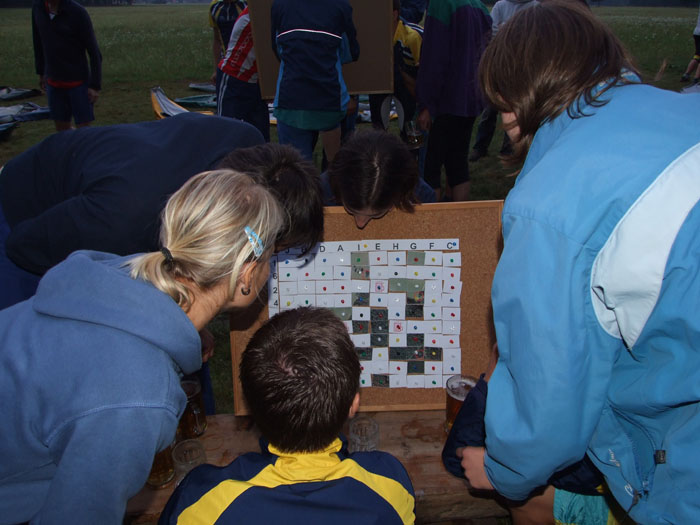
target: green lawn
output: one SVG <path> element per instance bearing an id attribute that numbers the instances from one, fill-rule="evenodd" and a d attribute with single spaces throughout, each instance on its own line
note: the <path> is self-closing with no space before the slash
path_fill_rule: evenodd
<path id="1" fill-rule="evenodd" d="M 188 87 L 188 83 L 206 81 L 211 74 L 211 31 L 207 22 L 207 8 L 205 4 L 193 5 L 165 5 L 118 7 L 94 7 L 89 9 L 103 56 L 103 89 L 96 108 L 96 126 L 153 119 L 149 89 L 160 85 L 172 99 L 195 94 Z M 697 12 L 696 8 L 594 8 L 594 12 L 609 24 L 631 51 L 646 81 L 663 88 L 676 90 L 681 87 L 679 80 L 693 52 L 692 32 L 696 22 Z M 38 78 L 34 72 L 30 13 L 30 9 L 0 9 L 0 85 L 28 88 L 37 86 Z M 495 156 L 500 146 L 499 133 L 490 150 L 491 155 L 472 165 L 472 199 L 503 199 L 515 181 L 507 175 L 513 170 L 502 169 Z M 226 318 L 216 318 L 211 327 L 218 336 L 219 343 L 212 367 L 219 411 L 232 412 L 231 366 L 228 346 Z M 12 134 L 8 141 L 0 142 L 0 165 L 53 132 L 53 123 L 49 121 L 22 123 Z M 30 100 L 41 105 L 47 105 L 45 96 Z"/>

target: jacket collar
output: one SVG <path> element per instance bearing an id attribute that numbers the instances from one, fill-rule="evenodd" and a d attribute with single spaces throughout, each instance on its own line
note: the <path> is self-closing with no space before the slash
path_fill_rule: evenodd
<path id="1" fill-rule="evenodd" d="M 303 453 L 288 453 L 280 451 L 270 444 L 267 448 L 269 452 L 278 457 L 274 463 L 274 468 L 280 476 L 288 480 L 295 480 L 308 482 L 328 480 L 330 474 L 335 471 L 342 461 L 340 452 L 343 446 L 341 439 L 337 437 L 331 444 L 319 451 Z"/>

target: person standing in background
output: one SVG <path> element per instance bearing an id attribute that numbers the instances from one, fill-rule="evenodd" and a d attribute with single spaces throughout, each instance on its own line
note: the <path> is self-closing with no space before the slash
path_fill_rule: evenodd
<path id="1" fill-rule="evenodd" d="M 90 17 L 85 8 L 72 0 L 35 0 L 32 9 L 32 29 L 36 72 L 40 77 L 40 86 L 47 94 L 51 117 L 54 121 L 57 131 L 70 130 L 72 118 L 77 128 L 87 126 L 94 120 L 93 106 L 98 97 L 98 93 L 101 88 L 101 56 Z M 90 58 L 89 68 L 86 53 Z"/>
<path id="2" fill-rule="evenodd" d="M 482 157 L 488 156 L 488 149 L 495 131 L 498 111 L 492 104 L 488 104 L 481 115 L 475 143 L 468 159 L 469 161 L 474 162 L 478 161 Z M 537 0 L 498 0 L 494 5 L 491 11 L 492 25 L 492 37 L 496 35 L 500 26 L 502 25 L 519 10 L 534 5 Z M 501 156 L 510 154 L 512 150 L 510 142 L 506 133 L 504 131 L 502 145 L 500 151 Z"/>
<path id="3" fill-rule="evenodd" d="M 340 146 L 341 131 L 340 124 L 346 117 L 350 97 L 341 70 L 342 64 L 359 59 L 360 51 L 352 18 L 352 8 L 348 0 L 274 0 L 271 10 L 271 35 L 273 50 L 281 62 L 274 104 L 279 143 L 295 146 L 307 160 L 311 160 L 315 137 L 320 132 L 327 159 L 330 163 Z"/>
<path id="4" fill-rule="evenodd" d="M 423 130 L 430 130 L 427 147 L 424 174 L 425 180 L 435 189 L 439 201 L 441 188 L 441 169 L 444 164 L 447 177 L 447 189 L 452 191 L 452 201 L 466 201 L 469 193 L 468 153 L 472 128 L 476 117 L 480 114 L 484 106 L 477 79 L 477 72 L 481 56 L 490 38 L 491 30 L 491 19 L 487 9 L 480 0 L 432 0 L 429 4 L 425 23 L 420 66 L 417 79 L 417 103 L 419 114 L 416 121 Z"/>
<path id="5" fill-rule="evenodd" d="M 257 64 L 248 8 L 246 7 L 234 24 L 226 54 L 219 64 L 217 74 L 217 115 L 240 119 L 253 125 L 260 131 L 266 142 L 270 142 L 270 128 L 269 113 L 267 103 L 262 99 L 258 79 Z"/>
<path id="6" fill-rule="evenodd" d="M 241 0 L 212 0 L 209 9 L 209 24 L 213 31 L 213 36 L 212 51 L 214 63 L 214 71 L 210 79 L 211 83 L 217 83 L 217 74 L 219 63 L 228 47 L 230 36 L 236 21 L 246 6 L 246 2 Z"/>
<path id="7" fill-rule="evenodd" d="M 700 12 L 699 12 L 696 26 L 693 32 L 693 35 L 695 47 L 695 52 L 686 69 L 681 78 L 681 82 L 688 82 L 693 76 L 693 84 L 700 82 L 700 59 Z"/>
<path id="8" fill-rule="evenodd" d="M 394 95 L 403 107 L 405 122 L 413 120 L 416 106 L 416 99 L 415 87 L 420 59 L 423 30 L 421 26 L 404 22 L 400 16 L 402 5 L 401 0 L 393 0 L 393 24 L 394 82 Z M 378 129 L 385 129 L 381 111 L 382 104 L 389 94 L 369 94 L 371 118 L 373 126 Z M 405 130 L 401 129 L 402 138 L 406 138 Z"/>
<path id="9" fill-rule="evenodd" d="M 400 15 L 403 20 L 412 24 L 420 24 L 424 17 L 427 5 L 427 0 L 403 0 L 401 7 Z"/>

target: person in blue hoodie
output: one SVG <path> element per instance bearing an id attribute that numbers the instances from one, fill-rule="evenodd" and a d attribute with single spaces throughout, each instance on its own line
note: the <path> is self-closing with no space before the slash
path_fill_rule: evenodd
<path id="1" fill-rule="evenodd" d="M 280 205 L 270 191 L 247 176 L 227 169 L 197 174 L 170 198 L 163 213 L 159 251 L 124 257 L 101 252 L 77 251 L 45 274 L 33 298 L 0 311 L 0 401 L 5 417 L 0 432 L 0 520 L 4 523 L 70 523 L 121 524 L 128 499 L 139 491 L 146 480 L 155 454 L 172 443 L 187 398 L 180 385 L 180 376 L 200 369 L 202 360 L 199 332 L 218 312 L 250 305 L 266 282 L 269 271 L 268 261 L 284 219 Z"/>
<path id="2" fill-rule="evenodd" d="M 501 111 L 518 159 L 525 159 L 515 185 L 504 202 L 503 221 L 504 248 L 493 279 L 492 304 L 500 358 L 489 381 L 485 420 L 486 447 L 465 447 L 461 463 L 473 488 L 494 489 L 510 500 L 524 500 L 553 474 L 586 456 L 602 474 L 614 498 L 636 523 L 695 523 L 700 512 L 700 450 L 697 437 L 700 433 L 700 264 L 700 123 L 690 118 L 700 103 L 700 96 L 665 91 L 641 83 L 621 42 L 596 16 L 580 3 L 548 0 L 516 13 L 491 42 L 479 68 L 484 94 Z"/>

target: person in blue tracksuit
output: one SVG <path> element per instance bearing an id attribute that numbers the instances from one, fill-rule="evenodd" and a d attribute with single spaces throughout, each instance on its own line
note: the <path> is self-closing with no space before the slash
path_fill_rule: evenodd
<path id="1" fill-rule="evenodd" d="M 159 251 L 124 257 L 102 252 L 78 251 L 45 274 L 33 298 L 0 311 L 0 404 L 5 418 L 0 430 L 0 517 L 3 523 L 69 523 L 122 524 L 128 499 L 140 490 L 148 476 L 155 454 L 173 442 L 178 421 L 186 406 L 186 396 L 180 385 L 180 377 L 201 368 L 202 358 L 199 332 L 219 311 L 250 306 L 265 285 L 277 235 L 284 223 L 282 210 L 272 193 L 248 176 L 229 170 L 219 170 L 195 175 L 169 199 L 164 211 Z"/>
<path id="2" fill-rule="evenodd" d="M 205 465 L 196 468 L 185 477 L 173 494 L 160 517 L 159 524 L 194 523 L 206 524 L 277 523 L 306 525 L 314 523 L 355 524 L 414 524 L 415 497 L 411 482 L 402 464 L 388 453 L 377 451 L 348 453 L 346 444 L 339 434 L 347 418 L 354 416 L 359 407 L 359 387 L 360 365 L 356 351 L 341 320 L 328 309 L 308 307 L 284 311 L 274 316 L 253 335 L 241 358 L 240 372 L 242 388 L 253 419 L 262 433 L 261 452 L 244 454 L 225 467 Z"/>
<path id="3" fill-rule="evenodd" d="M 328 162 L 332 160 L 340 145 L 340 123 L 346 116 L 348 103 L 350 99 L 341 70 L 342 63 L 358 60 L 360 51 L 352 18 L 352 8 L 347 0 L 274 0 L 271 9 L 271 33 L 273 50 L 280 61 L 280 67 L 274 104 L 274 113 L 277 119 L 279 142 L 297 147 L 306 159 L 311 160 L 316 133 L 320 131 Z"/>
<path id="4" fill-rule="evenodd" d="M 493 280 L 492 301 L 500 358 L 489 383 L 485 420 L 486 448 L 466 447 L 461 462 L 474 488 L 494 488 L 508 499 L 523 500 L 554 473 L 586 455 L 602 473 L 613 496 L 634 521 L 641 523 L 693 523 L 700 513 L 700 450 L 697 439 L 700 428 L 700 267 L 700 123 L 690 118 L 700 102 L 696 95 L 681 95 L 641 84 L 621 43 L 599 19 L 578 3 L 549 0 L 517 13 L 497 34 L 485 53 L 480 74 L 485 95 L 501 110 L 517 156 L 526 159 L 515 185 L 506 200 L 503 215 L 504 249 Z"/>

